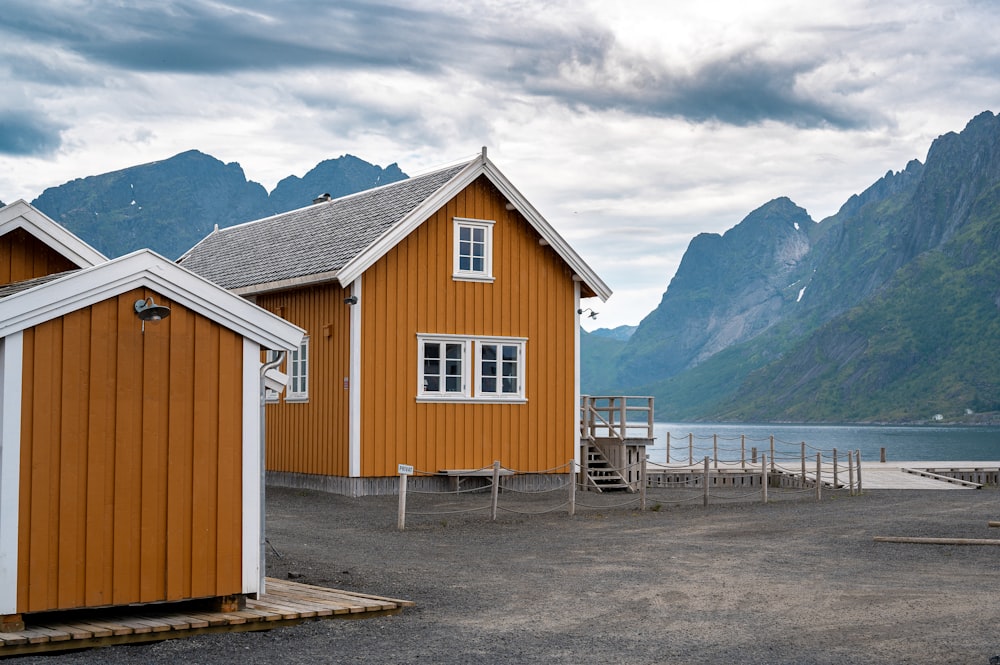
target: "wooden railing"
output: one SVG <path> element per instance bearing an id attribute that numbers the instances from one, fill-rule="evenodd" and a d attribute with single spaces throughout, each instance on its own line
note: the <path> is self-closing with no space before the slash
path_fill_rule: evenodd
<path id="1" fill-rule="evenodd" d="M 623 441 L 627 439 L 653 439 L 654 398 L 645 396 L 594 396 L 584 395 L 581 399 L 581 436 L 585 439 L 617 439 Z"/>

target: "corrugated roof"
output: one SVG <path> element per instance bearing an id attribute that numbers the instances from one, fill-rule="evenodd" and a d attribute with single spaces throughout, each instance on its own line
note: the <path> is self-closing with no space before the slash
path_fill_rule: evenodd
<path id="1" fill-rule="evenodd" d="M 337 271 L 389 231 L 408 214 L 467 167 L 470 161 L 421 176 L 259 220 L 215 231 L 200 242 L 180 259 L 181 265 L 227 289 L 233 289 Z"/>

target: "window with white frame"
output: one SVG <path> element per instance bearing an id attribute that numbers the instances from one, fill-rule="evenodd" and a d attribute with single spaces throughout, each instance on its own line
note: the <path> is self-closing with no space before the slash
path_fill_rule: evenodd
<path id="1" fill-rule="evenodd" d="M 493 281 L 492 265 L 493 243 L 493 227 L 495 222 L 490 220 L 478 220 L 455 217 L 454 223 L 453 278 L 460 280 L 487 281 Z"/>
<path id="2" fill-rule="evenodd" d="M 477 381 L 480 396 L 507 397 L 523 397 L 521 387 L 523 374 L 521 359 L 523 355 L 523 342 L 504 343 L 479 341 L 477 345 L 479 379 Z"/>
<path id="3" fill-rule="evenodd" d="M 287 363 L 289 377 L 286 392 L 286 401 L 308 401 L 309 350 L 309 337 L 304 337 L 299 347 L 290 352 Z"/>
<path id="4" fill-rule="evenodd" d="M 423 396 L 452 397 L 468 397 L 468 383 L 466 379 L 467 353 L 468 341 L 458 339 L 422 338 L 419 343 L 420 359 L 420 379 L 419 394 Z"/>
<path id="5" fill-rule="evenodd" d="M 419 334 L 418 339 L 418 401 L 458 401 L 525 402 L 525 354 L 526 340 L 522 338 L 492 337 L 470 337 L 454 335 L 429 335 Z"/>

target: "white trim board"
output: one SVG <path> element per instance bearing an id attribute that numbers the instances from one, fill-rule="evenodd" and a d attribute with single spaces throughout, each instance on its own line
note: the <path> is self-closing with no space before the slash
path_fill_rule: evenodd
<path id="1" fill-rule="evenodd" d="M 17 594 L 20 456 L 22 375 L 23 367 L 23 333 L 18 332 L 0 339 L 0 615 L 16 614 Z"/>

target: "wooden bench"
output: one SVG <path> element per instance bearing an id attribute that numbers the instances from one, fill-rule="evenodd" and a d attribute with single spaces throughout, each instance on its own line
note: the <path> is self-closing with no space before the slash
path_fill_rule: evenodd
<path id="1" fill-rule="evenodd" d="M 484 468 L 482 469 L 445 469 L 439 470 L 439 473 L 447 475 L 450 478 L 452 491 L 459 491 L 461 487 L 462 478 L 485 478 L 492 479 L 494 472 L 492 468 Z M 514 472 L 510 470 L 501 468 L 498 473 L 500 477 L 513 476 Z"/>

